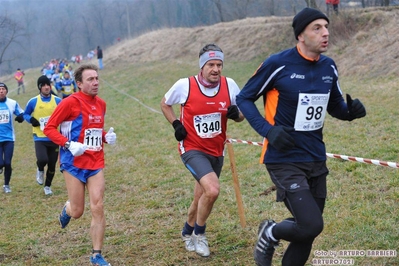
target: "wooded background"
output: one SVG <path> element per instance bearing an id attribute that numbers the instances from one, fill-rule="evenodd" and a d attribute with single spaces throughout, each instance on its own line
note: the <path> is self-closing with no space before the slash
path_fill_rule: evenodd
<path id="1" fill-rule="evenodd" d="M 270 16 L 292 16 L 306 6 L 316 7 L 326 12 L 325 0 L 178 0 L 70 0 L 66 1 L 56 0 L 0 0 L 1 9 L 0 22 L 0 75 L 13 73 L 18 68 L 24 69 L 41 66 L 45 62 L 53 58 L 69 59 L 76 54 L 86 56 L 89 51 L 100 45 L 103 49 L 125 39 L 134 38 L 144 33 L 155 30 L 165 28 L 202 26 L 242 19 L 247 17 Z M 353 1 L 343 0 L 340 4 L 340 9 L 353 8 L 362 8 L 373 6 L 396 5 L 398 1 L 388 0 L 367 0 Z"/>

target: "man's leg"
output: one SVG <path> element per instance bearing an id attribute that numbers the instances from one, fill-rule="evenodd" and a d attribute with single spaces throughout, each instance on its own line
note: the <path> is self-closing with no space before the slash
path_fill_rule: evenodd
<path id="1" fill-rule="evenodd" d="M 65 170 L 64 169 L 63 174 L 67 189 L 69 202 L 66 207 L 66 213 L 73 218 L 77 219 L 81 217 L 83 215 L 85 202 L 85 184 Z"/>
<path id="2" fill-rule="evenodd" d="M 45 185 L 46 186 L 50 187 L 55 174 L 56 165 L 58 158 L 59 149 L 58 145 L 52 144 L 54 143 L 49 143 L 47 149 L 47 155 L 48 159 L 47 170 L 46 176 Z"/>
<path id="3" fill-rule="evenodd" d="M 287 192 L 287 196 L 284 202 L 293 215 L 295 219 L 287 219 L 273 227 L 272 233 L 275 238 L 287 240 L 287 241 L 291 242 L 286 251 L 283 257 L 282 265 L 289 265 L 293 266 L 298 265 L 304 265 L 308 259 L 312 246 L 312 244 L 316 236 L 320 234 L 323 228 L 322 208 L 308 189 L 295 192 Z"/>
<path id="4" fill-rule="evenodd" d="M 9 185 L 10 179 L 11 181 L 12 169 L 11 164 L 13 156 L 14 148 L 14 142 L 12 141 L 7 141 L 3 143 L 4 161 L 4 185 Z"/>
<path id="5" fill-rule="evenodd" d="M 203 192 L 198 202 L 197 221 L 197 225 L 204 226 L 212 210 L 214 204 L 217 199 L 219 194 L 220 188 L 219 180 L 215 172 L 210 172 L 212 173 L 207 174 L 201 178 L 199 182 L 203 191 Z"/>
<path id="6" fill-rule="evenodd" d="M 103 200 L 105 188 L 105 182 L 104 173 L 102 170 L 95 175 L 88 178 L 87 183 L 87 187 L 89 194 L 90 201 L 90 205 L 92 216 L 90 232 L 92 240 L 93 250 L 102 250 L 105 228 L 105 217 L 104 213 Z"/>
<path id="7" fill-rule="evenodd" d="M 202 187 L 200 185 L 197 181 L 195 181 L 194 194 L 194 198 L 188 210 L 188 215 L 187 222 L 190 226 L 194 227 L 195 223 L 197 219 L 198 205 L 199 200 L 203 193 Z"/>
<path id="8" fill-rule="evenodd" d="M 39 141 L 35 141 L 34 143 L 36 156 L 37 160 L 36 164 L 37 164 L 36 180 L 39 185 L 42 185 L 44 180 L 44 168 L 47 164 L 48 163 L 48 159 L 47 148 L 45 142 Z"/>

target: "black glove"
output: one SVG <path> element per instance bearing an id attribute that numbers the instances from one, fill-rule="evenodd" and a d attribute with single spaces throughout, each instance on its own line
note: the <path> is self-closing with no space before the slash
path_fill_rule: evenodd
<path id="1" fill-rule="evenodd" d="M 352 100 L 351 96 L 348 93 L 346 96 L 347 101 L 347 105 L 349 113 L 349 115 L 348 120 L 351 121 L 355 119 L 360 118 L 366 116 L 366 111 L 364 105 L 357 99 Z"/>
<path id="2" fill-rule="evenodd" d="M 293 148 L 295 146 L 295 142 L 293 138 L 287 133 L 289 132 L 293 132 L 295 128 L 280 126 L 273 126 L 269 131 L 266 137 L 269 143 L 279 151 L 282 152 L 286 152 Z"/>
<path id="3" fill-rule="evenodd" d="M 19 122 L 17 123 L 22 123 L 24 121 L 23 114 L 21 114 L 15 117 L 15 121 Z"/>
<path id="4" fill-rule="evenodd" d="M 40 126 L 40 124 L 38 120 L 33 117 L 31 117 L 30 120 L 30 122 L 34 128 L 35 127 Z"/>
<path id="5" fill-rule="evenodd" d="M 228 107 L 227 114 L 227 118 L 234 120 L 238 119 L 239 117 L 240 112 L 239 111 L 237 106 L 236 105 L 232 105 Z"/>
<path id="6" fill-rule="evenodd" d="M 177 119 L 172 123 L 173 127 L 175 130 L 175 137 L 177 141 L 181 141 L 182 140 L 187 136 L 187 132 L 184 127 L 180 120 L 177 120 Z"/>

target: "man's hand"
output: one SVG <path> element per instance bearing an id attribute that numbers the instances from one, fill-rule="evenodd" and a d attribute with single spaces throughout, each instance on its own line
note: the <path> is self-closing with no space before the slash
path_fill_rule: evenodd
<path id="1" fill-rule="evenodd" d="M 30 119 L 30 123 L 31 123 L 33 127 L 37 127 L 41 125 L 40 124 L 38 120 L 32 116 Z"/>
<path id="2" fill-rule="evenodd" d="M 181 121 L 176 119 L 172 124 L 174 129 L 175 129 L 175 137 L 177 141 L 181 141 L 182 140 L 187 136 L 187 132 L 184 127 L 184 126 L 181 122 Z"/>
<path id="3" fill-rule="evenodd" d="M 238 119 L 240 114 L 239 110 L 237 106 L 238 105 L 232 105 L 228 107 L 227 114 L 227 118 L 234 120 Z"/>
<path id="4" fill-rule="evenodd" d="M 106 133 L 105 138 L 106 142 L 111 145 L 114 145 L 116 142 L 116 134 L 114 132 L 114 128 L 112 127 L 110 127 L 109 131 Z"/>
<path id="5" fill-rule="evenodd" d="M 19 122 L 17 123 L 22 123 L 24 121 L 23 114 L 21 114 L 15 117 L 15 121 Z"/>
<path id="6" fill-rule="evenodd" d="M 74 157 L 82 155 L 85 151 L 87 147 L 87 145 L 85 145 L 79 142 L 71 141 L 68 149 L 72 154 Z"/>
<path id="7" fill-rule="evenodd" d="M 363 104 L 357 99 L 352 100 L 351 96 L 348 93 L 346 96 L 348 109 L 349 113 L 349 117 L 348 120 L 351 121 L 358 118 L 362 118 L 362 117 L 366 116 L 366 110 Z"/>
<path id="8" fill-rule="evenodd" d="M 293 132 L 295 129 L 290 127 L 278 126 L 273 126 L 269 131 L 266 137 L 269 143 L 280 152 L 286 152 L 290 150 L 295 146 L 295 142 L 293 138 L 289 135 L 289 132 Z"/>

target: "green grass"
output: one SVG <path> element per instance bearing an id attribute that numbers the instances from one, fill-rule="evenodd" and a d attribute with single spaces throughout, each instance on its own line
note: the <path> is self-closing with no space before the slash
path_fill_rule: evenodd
<path id="1" fill-rule="evenodd" d="M 274 193 L 266 196 L 260 194 L 272 185 L 264 166 L 258 163 L 261 147 L 239 144 L 233 144 L 247 226 L 243 229 L 240 224 L 230 168 L 230 157 L 226 156 L 221 178 L 221 193 L 207 224 L 207 232 L 211 248 L 211 257 L 201 258 L 195 254 L 186 252 L 179 236 L 192 196 L 194 181 L 180 160 L 172 127 L 159 111 L 160 100 L 177 79 L 198 73 L 196 62 L 182 63 L 158 63 L 134 64 L 124 67 L 118 66 L 101 71 L 101 97 L 107 101 L 106 129 L 113 125 L 118 138 L 116 147 L 106 146 L 106 188 L 105 203 L 107 224 L 103 253 L 113 265 L 253 265 L 252 255 L 258 226 L 261 219 L 272 218 L 279 221 L 287 217 L 288 213 L 282 203 L 276 203 Z M 67 197 L 63 177 L 58 171 L 53 181 L 53 197 L 45 197 L 42 186 L 37 185 L 35 179 L 35 157 L 31 129 L 27 123 L 15 125 L 17 133 L 13 163 L 12 194 L 0 193 L 0 265 L 87 265 L 91 247 L 89 232 L 90 210 L 87 206 L 84 215 L 78 220 L 72 220 L 66 229 L 61 230 L 57 222 L 57 217 Z M 334 159 L 328 159 L 330 174 L 328 178 L 328 198 L 324 216 L 325 229 L 315 241 L 313 250 L 337 251 L 342 250 L 397 249 L 399 240 L 399 217 L 397 208 L 399 201 L 399 175 L 397 169 Z M 398 99 L 395 79 L 366 80 L 353 77 L 341 79 L 341 88 L 355 98 L 360 98 L 367 108 L 367 117 L 349 123 L 328 117 L 325 126 L 325 140 L 328 152 L 389 161 L 398 161 Z M 249 62 L 228 62 L 223 74 L 232 77 L 242 87 L 258 66 L 260 59 Z M 262 141 L 246 121 L 242 123 L 229 122 L 229 134 L 232 138 L 253 141 Z M 30 97 L 37 95 L 36 82 L 39 70 L 27 71 L 27 93 L 23 95 L 8 95 L 24 106 Z M 399 265 L 397 258 L 354 257 L 355 265 Z M 274 258 L 274 265 L 280 265 L 283 252 L 288 243 L 283 241 Z M 137 102 L 135 98 L 158 112 L 154 112 Z"/>

